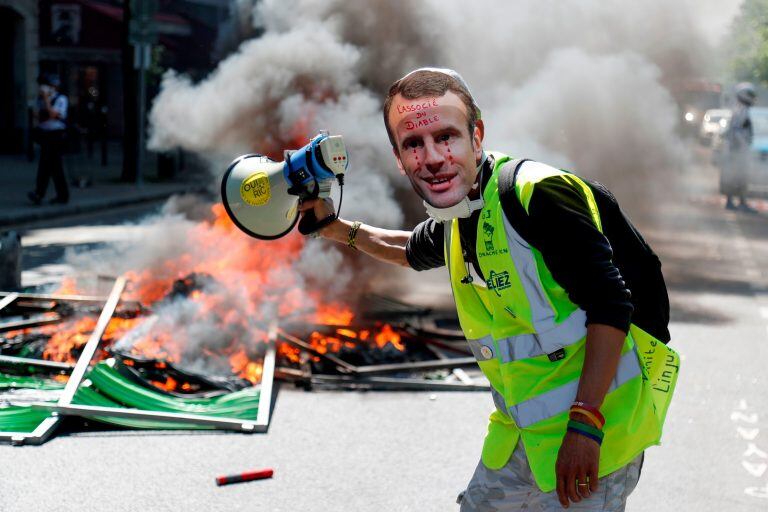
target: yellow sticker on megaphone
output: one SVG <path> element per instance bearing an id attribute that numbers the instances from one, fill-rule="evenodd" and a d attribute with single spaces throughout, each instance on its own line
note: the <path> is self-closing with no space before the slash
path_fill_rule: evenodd
<path id="1" fill-rule="evenodd" d="M 240 194 L 243 200 L 248 204 L 252 206 L 258 206 L 266 204 L 270 199 L 271 195 L 269 178 L 266 172 L 259 172 L 250 175 L 242 181 L 240 189 Z"/>

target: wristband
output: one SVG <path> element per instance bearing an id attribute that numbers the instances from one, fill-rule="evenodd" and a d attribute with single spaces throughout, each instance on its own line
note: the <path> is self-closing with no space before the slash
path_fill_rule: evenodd
<path id="1" fill-rule="evenodd" d="M 598 408 L 594 406 L 584 402 L 578 401 L 574 401 L 571 407 L 572 410 L 575 407 L 591 412 L 599 421 L 604 426 L 606 422 L 605 418 Z"/>
<path id="2" fill-rule="evenodd" d="M 605 434 L 602 431 L 595 428 L 590 425 L 585 424 L 575 420 L 569 420 L 567 424 L 567 431 L 579 434 L 589 438 L 595 441 L 600 445 L 601 445 Z"/>
<path id="3" fill-rule="evenodd" d="M 597 416 L 588 410 L 581 407 L 572 406 L 570 410 L 569 418 L 573 419 L 571 413 L 578 413 L 583 415 L 590 419 L 593 423 L 596 428 L 602 429 L 604 425 Z"/>
<path id="4" fill-rule="evenodd" d="M 358 250 L 355 244 L 357 232 L 362 224 L 360 221 L 354 221 L 351 226 L 349 230 L 348 235 L 347 245 L 352 248 Z"/>

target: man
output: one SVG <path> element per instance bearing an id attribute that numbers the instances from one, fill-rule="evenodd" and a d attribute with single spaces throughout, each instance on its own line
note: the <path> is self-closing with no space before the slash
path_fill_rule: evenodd
<path id="1" fill-rule="evenodd" d="M 745 212 L 755 212 L 746 202 L 746 196 L 751 161 L 750 152 L 753 136 L 753 130 L 749 110 L 756 100 L 756 93 L 753 85 L 747 82 L 743 82 L 736 85 L 734 89 L 736 101 L 728 127 L 724 135 L 727 150 L 721 171 L 721 192 L 726 195 L 726 209 L 733 210 L 739 209 Z M 734 201 L 734 196 L 739 199 L 738 207 Z"/>
<path id="2" fill-rule="evenodd" d="M 673 383 L 658 397 L 647 382 L 655 377 L 641 370 L 638 354 L 650 341 L 666 350 L 664 345 L 631 322 L 633 306 L 624 278 L 613 263 L 611 247 L 602 229 L 635 241 L 624 254 L 615 255 L 622 261 L 655 258 L 603 188 L 599 207 L 591 187 L 574 175 L 534 162 L 520 162 L 500 153 L 486 153 L 482 146 L 484 127 L 479 110 L 463 79 L 453 70 L 425 68 L 410 73 L 393 84 L 384 105 L 384 119 L 399 170 L 408 177 L 431 217 L 412 232 L 387 230 L 339 219 L 321 230 L 322 237 L 344 243 L 381 260 L 421 270 L 447 264 L 462 328 L 475 357 L 491 384 L 495 406 L 479 465 L 460 501 L 462 511 L 502 511 L 526 508 L 548 510 L 557 505 L 584 510 L 623 510 L 626 499 L 638 480 L 644 448 L 657 443 Z M 665 306 L 646 303 L 639 310 L 646 329 L 667 340 Z M 312 209 L 319 220 L 335 215 L 331 201 L 306 201 L 301 210 Z M 632 276 L 642 294 L 654 294 L 642 280 L 663 284 L 656 258 L 656 275 Z M 643 363 L 654 373 L 656 360 Z"/>
<path id="3" fill-rule="evenodd" d="M 60 82 L 58 76 L 52 75 L 45 78 L 41 84 L 37 105 L 37 114 L 38 124 L 36 128 L 36 134 L 37 140 L 40 145 L 40 157 L 37 173 L 35 190 L 27 194 L 29 200 L 36 205 L 41 204 L 48 188 L 48 183 L 52 178 L 57 195 L 51 200 L 51 204 L 66 204 L 69 200 L 69 190 L 63 168 L 62 156 L 64 151 L 68 102 L 67 96 L 59 92 Z"/>

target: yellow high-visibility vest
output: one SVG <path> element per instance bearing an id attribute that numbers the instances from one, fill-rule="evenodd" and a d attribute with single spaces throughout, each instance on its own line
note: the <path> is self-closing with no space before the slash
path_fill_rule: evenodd
<path id="1" fill-rule="evenodd" d="M 476 251 L 479 265 L 486 280 L 484 284 L 461 282 L 468 272 L 461 248 L 458 219 L 445 223 L 445 255 L 462 330 L 480 367 L 490 382 L 496 410 L 492 413 L 482 453 L 482 461 L 489 469 L 498 469 L 506 465 L 519 439 L 523 444 L 537 485 L 545 493 L 556 488 L 555 465 L 558 451 L 566 431 L 569 409 L 575 398 L 584 360 L 586 335 L 586 313 L 568 299 L 567 293 L 553 278 L 540 253 L 520 236 L 507 220 L 499 199 L 498 180 L 500 168 L 513 163 L 507 155 L 492 153 L 495 159 L 493 173 L 484 191 L 484 205 L 478 222 Z M 599 464 L 599 477 L 622 468 L 648 447 L 659 443 L 666 412 L 674 390 L 679 368 L 679 357 L 673 350 L 632 323 L 624 342 L 617 370 L 601 408 L 606 420 Z M 532 162 L 520 168 L 514 188 L 526 212 L 537 183 L 546 178 L 560 179 L 585 196 L 597 229 L 602 231 L 599 212 L 590 187 L 575 175 L 537 163 Z"/>

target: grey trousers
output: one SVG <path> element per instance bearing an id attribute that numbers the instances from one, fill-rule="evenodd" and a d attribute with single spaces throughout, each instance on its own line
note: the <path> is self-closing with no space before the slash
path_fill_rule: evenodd
<path id="1" fill-rule="evenodd" d="M 558 499 L 556 492 L 544 493 L 536 486 L 522 443 L 519 442 L 507 464 L 499 470 L 489 470 L 480 461 L 467 488 L 458 498 L 461 512 L 502 512 L 524 510 L 547 512 L 564 510 Z M 570 503 L 568 511 L 606 511 L 615 512 L 624 511 L 627 498 L 636 486 L 639 479 L 643 458 L 642 453 L 626 466 L 600 479 L 597 492 L 577 503 Z"/>

